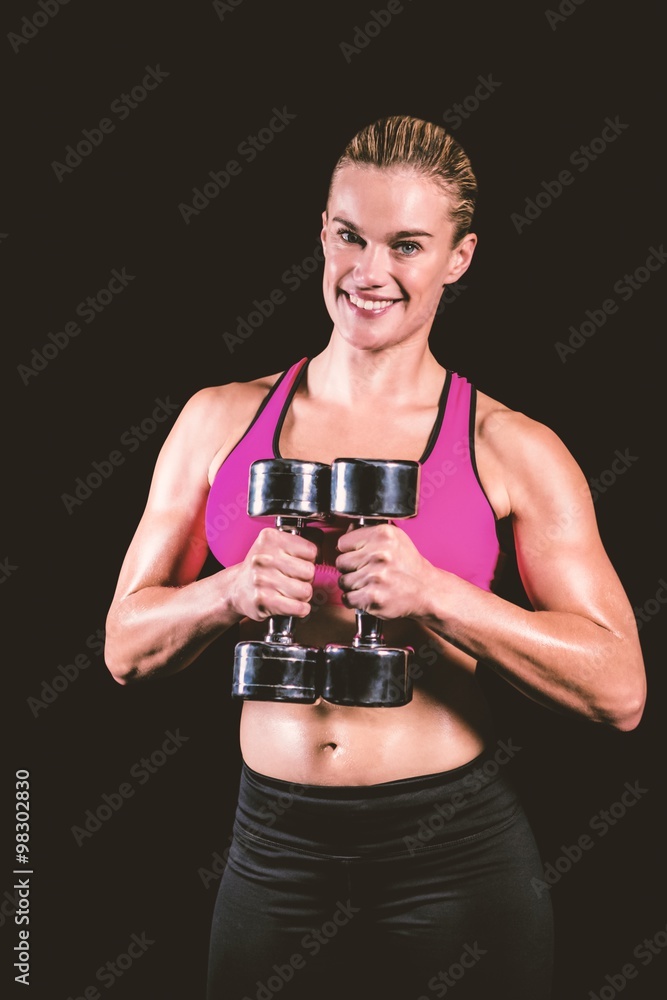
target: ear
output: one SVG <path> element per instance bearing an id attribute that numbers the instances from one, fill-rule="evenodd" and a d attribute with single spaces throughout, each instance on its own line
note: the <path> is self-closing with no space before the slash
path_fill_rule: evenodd
<path id="1" fill-rule="evenodd" d="M 452 249 L 447 268 L 443 281 L 443 287 L 448 284 L 458 281 L 467 270 L 470 265 L 477 243 L 477 237 L 474 233 L 469 233 Z"/>
<path id="2" fill-rule="evenodd" d="M 323 249 L 324 256 L 326 256 L 326 243 L 327 231 L 328 217 L 326 209 L 322 213 L 322 228 L 320 236 Z"/>

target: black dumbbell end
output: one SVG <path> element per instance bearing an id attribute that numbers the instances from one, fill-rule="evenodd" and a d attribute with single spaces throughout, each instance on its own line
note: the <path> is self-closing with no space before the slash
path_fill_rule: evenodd
<path id="1" fill-rule="evenodd" d="M 420 464 L 414 461 L 346 458 L 338 458 L 331 465 L 331 511 L 342 516 L 393 520 L 414 517 L 417 511 L 420 471 Z"/>
<path id="2" fill-rule="evenodd" d="M 289 459 L 260 459 L 250 465 L 247 511 L 250 516 L 299 517 L 305 519 L 321 520 L 327 516 L 329 508 L 331 474 L 329 464 Z"/>
<path id="3" fill-rule="evenodd" d="M 312 704 L 321 696 L 322 654 L 321 648 L 262 641 L 249 641 L 236 644 L 232 686 L 232 697 L 247 700 Z"/>
<path id="4" fill-rule="evenodd" d="M 331 644 L 324 649 L 324 679 L 322 689 L 322 698 L 334 704 L 362 707 L 398 707 L 408 704 L 412 699 L 413 691 L 409 668 L 411 648 L 373 647 L 351 646 Z"/>

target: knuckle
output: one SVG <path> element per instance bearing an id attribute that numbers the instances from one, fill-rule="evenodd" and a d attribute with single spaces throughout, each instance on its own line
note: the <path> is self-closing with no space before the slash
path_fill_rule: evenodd
<path id="1" fill-rule="evenodd" d="M 260 530 L 256 540 L 255 545 L 260 551 L 267 552 L 273 552 L 278 549 L 282 540 L 280 536 L 284 533 L 277 531 L 275 528 L 265 527 Z"/>
<path id="2" fill-rule="evenodd" d="M 254 566 L 251 576 L 251 582 L 256 591 L 260 591 L 266 586 L 267 580 L 267 575 L 265 567 L 261 565 Z"/>
<path id="3" fill-rule="evenodd" d="M 368 610 L 377 615 L 381 615 L 384 610 L 386 610 L 384 604 L 379 595 L 372 593 L 368 604 Z"/>
<path id="4" fill-rule="evenodd" d="M 255 588 L 254 595 L 254 600 L 253 602 L 258 612 L 262 617 L 266 617 L 270 614 L 267 605 L 267 599 L 265 591 L 259 588 Z"/>
<path id="5" fill-rule="evenodd" d="M 272 564 L 272 557 L 262 550 L 253 552 L 251 559 L 251 564 L 254 569 L 259 569 L 264 568 Z"/>

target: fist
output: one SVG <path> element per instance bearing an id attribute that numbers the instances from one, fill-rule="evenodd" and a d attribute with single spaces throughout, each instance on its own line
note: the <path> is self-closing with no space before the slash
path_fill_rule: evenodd
<path id="1" fill-rule="evenodd" d="M 236 567 L 237 573 L 232 594 L 232 604 L 238 614 L 256 621 L 262 621 L 273 616 L 307 617 L 311 610 L 312 587 L 318 550 L 316 544 L 301 536 L 271 526 L 261 530 L 242 563 Z"/>
<path id="2" fill-rule="evenodd" d="M 419 552 L 405 531 L 390 523 L 352 528 L 340 538 L 338 544 L 339 553 L 335 564 L 340 573 L 339 585 L 343 593 L 343 603 L 349 608 L 363 610 L 384 619 L 420 616 L 426 612 L 425 601 L 432 575 L 437 571 Z"/>

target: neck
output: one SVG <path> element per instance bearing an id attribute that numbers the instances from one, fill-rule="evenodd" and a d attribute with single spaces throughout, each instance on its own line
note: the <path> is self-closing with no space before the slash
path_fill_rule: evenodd
<path id="1" fill-rule="evenodd" d="M 434 357 L 427 343 L 402 344 L 377 350 L 365 350 L 352 347 L 334 331 L 328 345 L 309 364 L 308 379 L 314 393 L 323 398 L 329 396 L 338 403 L 354 405 L 357 400 L 385 402 L 389 401 L 396 406 L 409 402 L 417 396 L 421 399 L 428 398 L 429 393 L 439 394 L 442 384 L 444 370 Z"/>

